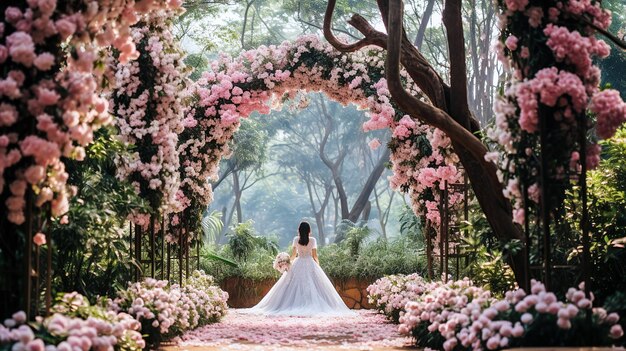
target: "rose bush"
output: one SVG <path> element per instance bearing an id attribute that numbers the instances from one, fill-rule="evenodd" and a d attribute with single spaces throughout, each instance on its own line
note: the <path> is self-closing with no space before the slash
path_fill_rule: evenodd
<path id="1" fill-rule="evenodd" d="M 25 312 L 18 312 L 0 324 L 0 348 L 15 350 L 44 350 L 48 351 L 95 350 L 138 351 L 145 347 L 145 343 L 139 331 L 140 323 L 128 314 L 109 311 L 101 306 L 91 306 L 87 300 L 82 295 L 75 293 L 63 294 L 53 307 L 51 316 L 44 318 L 39 317 L 35 323 L 27 323 Z"/>
<path id="2" fill-rule="evenodd" d="M 218 321 L 226 312 L 226 302 L 229 295 L 213 285 L 213 279 L 200 271 L 196 271 L 183 288 L 176 284 L 170 285 L 168 281 L 148 278 L 141 282 L 130 283 L 127 289 L 118 292 L 118 297 L 110 302 L 110 308 L 115 311 L 124 311 L 136 318 L 141 324 L 142 333 L 147 335 L 147 341 L 149 345 L 158 345 L 162 340 L 167 339 L 180 335 L 185 331 L 209 323 Z"/>

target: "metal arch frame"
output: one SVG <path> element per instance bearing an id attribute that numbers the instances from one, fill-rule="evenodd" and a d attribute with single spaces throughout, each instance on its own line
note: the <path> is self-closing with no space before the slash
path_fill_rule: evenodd
<path id="1" fill-rule="evenodd" d="M 551 202 L 550 193 L 550 185 L 553 180 L 554 176 L 548 173 L 548 158 L 544 152 L 551 147 L 548 142 L 548 136 L 547 115 L 546 111 L 540 111 L 539 135 L 540 151 L 539 157 L 540 161 L 540 169 L 539 182 L 541 187 L 536 234 L 531 233 L 530 223 L 531 219 L 530 212 L 531 204 L 529 200 L 528 189 L 522 182 L 522 191 L 524 211 L 524 225 L 525 241 L 523 249 L 525 256 L 525 289 L 530 289 L 530 282 L 532 278 L 539 278 L 549 291 L 552 287 L 552 275 L 554 269 L 578 269 L 580 273 L 580 281 L 585 282 L 585 292 L 589 297 L 592 287 L 590 264 L 590 230 L 589 213 L 587 201 L 588 194 L 587 183 L 587 162 L 586 158 L 587 134 L 587 125 L 588 119 L 585 113 L 578 114 L 576 121 L 581 171 L 569 178 L 569 182 L 578 182 L 578 192 L 577 196 L 581 202 L 580 224 L 582 253 L 580 265 L 556 265 L 552 263 L 551 222 L 555 220 L 550 213 Z M 534 245 L 533 236 L 537 243 L 537 256 L 542 258 L 539 265 L 532 265 L 530 258 Z M 533 271 L 541 270 L 541 277 L 533 276 Z M 588 322 L 591 323 L 591 314 L 588 314 Z"/>
<path id="2" fill-rule="evenodd" d="M 439 245 L 439 254 L 435 255 L 433 251 L 432 235 L 433 227 L 429 220 L 426 224 L 427 248 L 427 272 L 429 279 L 433 279 L 434 273 L 434 269 L 433 265 L 436 257 L 438 260 L 439 272 L 442 276 L 442 279 L 447 283 L 450 270 L 450 258 L 455 258 L 455 278 L 460 280 L 460 262 L 461 258 L 465 257 L 465 265 L 467 266 L 469 257 L 466 253 L 462 253 L 459 248 L 459 241 L 451 240 L 451 230 L 460 229 L 458 225 L 450 225 L 452 217 L 452 209 L 450 208 L 448 199 L 450 191 L 458 191 L 463 193 L 463 218 L 466 222 L 469 218 L 469 195 L 470 185 L 467 175 L 464 175 L 463 183 L 452 183 L 444 182 L 444 188 L 440 190 L 440 200 L 439 204 L 440 218 Z M 450 249 L 451 243 L 455 244 L 451 254 Z"/>

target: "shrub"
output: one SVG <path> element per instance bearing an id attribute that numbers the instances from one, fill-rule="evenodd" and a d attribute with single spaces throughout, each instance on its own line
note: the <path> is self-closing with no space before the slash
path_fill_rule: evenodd
<path id="1" fill-rule="evenodd" d="M 119 291 L 116 299 L 110 302 L 111 308 L 116 311 L 125 311 L 137 319 L 141 324 L 142 333 L 147 336 L 146 342 L 152 346 L 157 346 L 162 340 L 167 339 L 180 335 L 185 331 L 195 328 L 204 324 L 218 321 L 226 312 L 226 301 L 229 295 L 213 285 L 213 278 L 197 270 L 183 288 L 178 285 L 169 285 L 168 281 L 148 278 L 141 282 L 131 283 L 126 290 Z"/>
<path id="2" fill-rule="evenodd" d="M 83 296 L 77 293 L 62 294 L 52 308 L 52 315 L 40 321 L 26 324 L 26 315 L 23 311 L 15 313 L 11 318 L 4 321 L 4 325 L 0 325 L 0 350 L 45 350 L 54 350 L 65 351 L 91 349 L 97 350 L 140 351 L 146 346 L 139 331 L 140 323 L 131 316 L 123 312 L 117 313 L 107 310 L 102 306 L 91 306 Z"/>
<path id="3" fill-rule="evenodd" d="M 400 332 L 412 335 L 419 347 L 425 347 L 450 350 L 453 342 L 448 340 L 455 340 L 455 333 L 459 327 L 467 326 L 472 320 L 474 311 L 480 311 L 491 303 L 491 293 L 487 290 L 474 286 L 469 279 L 456 281 L 451 281 L 447 283 L 434 283 L 426 292 L 415 299 L 406 303 L 404 310 L 400 317 Z"/>
<path id="4" fill-rule="evenodd" d="M 386 315 L 393 322 L 398 323 L 401 311 L 403 310 L 407 302 L 415 300 L 429 289 L 433 285 L 426 282 L 419 274 L 401 275 L 392 275 L 381 278 L 377 280 L 367 288 L 369 303 L 373 304 L 380 312 Z"/>
<path id="5" fill-rule="evenodd" d="M 427 289 L 426 293 L 419 294 L 411 301 L 407 302 L 399 319 L 399 330 L 414 337 L 417 346 L 449 351 L 454 350 L 496 350 L 515 347 L 592 346 L 608 346 L 617 344 L 623 336 L 623 330 L 617 313 L 608 313 L 604 308 L 592 308 L 592 299 L 587 298 L 583 290 L 571 288 L 567 291 L 566 301 L 559 301 L 554 293 L 546 291 L 544 285 L 533 280 L 530 295 L 519 289 L 506 292 L 504 300 L 492 299 L 490 291 L 474 286 L 468 279 L 452 282 Z M 586 322 L 591 318 L 591 326 Z M 402 294 L 399 290 L 395 294 Z"/>

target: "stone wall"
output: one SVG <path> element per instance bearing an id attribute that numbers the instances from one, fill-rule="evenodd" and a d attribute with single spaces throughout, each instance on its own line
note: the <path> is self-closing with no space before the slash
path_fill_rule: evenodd
<path id="1" fill-rule="evenodd" d="M 276 281 L 275 279 L 269 279 L 258 281 L 236 277 L 230 277 L 220 283 L 220 287 L 229 294 L 228 306 L 235 308 L 247 308 L 256 305 L 269 291 Z M 353 309 L 372 308 L 374 307 L 367 302 L 367 293 L 366 289 L 375 279 L 361 279 L 351 278 L 349 279 L 331 279 L 338 292 L 348 307 Z"/>

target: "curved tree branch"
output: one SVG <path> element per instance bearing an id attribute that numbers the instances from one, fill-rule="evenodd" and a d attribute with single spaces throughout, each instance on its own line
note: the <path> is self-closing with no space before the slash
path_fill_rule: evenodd
<path id="1" fill-rule="evenodd" d="M 346 44 L 342 42 L 337 38 L 336 38 L 332 32 L 332 16 L 336 4 L 336 0 L 329 0 L 326 10 L 324 19 L 323 30 L 324 36 L 333 47 L 342 52 L 351 52 L 356 51 L 366 46 L 376 44 L 372 39 L 366 36 L 365 38 L 361 39 L 354 43 L 350 44 Z"/>
<path id="2" fill-rule="evenodd" d="M 424 102 L 416 98 L 407 92 L 402 85 L 400 74 L 400 55 L 402 43 L 402 0 L 390 0 L 389 23 L 389 38 L 387 48 L 388 52 L 387 54 L 386 71 L 388 88 L 392 97 L 402 111 L 421 120 L 425 123 L 440 129 L 453 140 L 456 140 L 476 158 L 479 159 L 483 158 L 487 150 L 484 144 L 469 131 L 448 115 L 445 111 Z"/>

